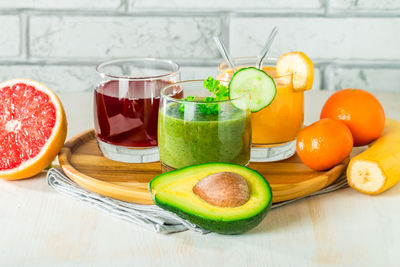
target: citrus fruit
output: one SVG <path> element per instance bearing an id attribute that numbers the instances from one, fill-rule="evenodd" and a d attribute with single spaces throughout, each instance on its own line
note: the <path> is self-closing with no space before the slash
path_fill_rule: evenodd
<path id="1" fill-rule="evenodd" d="M 275 83 L 272 77 L 262 70 L 252 67 L 247 67 L 239 70 L 234 74 L 229 84 L 229 95 L 230 99 L 234 99 L 239 97 L 249 90 L 250 100 L 249 108 L 251 112 L 257 112 L 271 104 L 271 103 L 275 97 L 277 91 Z M 232 103 L 239 108 L 246 105 L 241 105 L 241 103 L 233 100 Z"/>
<path id="2" fill-rule="evenodd" d="M 324 105 L 321 112 L 321 118 L 331 118 L 343 121 L 348 127 L 352 133 L 355 146 L 362 146 L 368 144 L 379 137 L 383 130 L 385 125 L 385 114 L 383 108 L 378 100 L 369 92 L 359 89 L 343 89 L 330 96 Z"/>
<path id="3" fill-rule="evenodd" d="M 282 55 L 278 60 L 276 66 L 276 72 L 279 77 L 279 81 L 284 84 L 292 83 L 294 91 L 302 91 L 309 90 L 312 88 L 314 77 L 314 64 L 305 53 L 301 52 L 289 52 Z"/>
<path id="4" fill-rule="evenodd" d="M 38 82 L 26 79 L 15 79 L 4 82 L 0 84 L 0 178 L 12 180 L 27 178 L 33 176 L 41 171 L 48 166 L 58 153 L 64 143 L 66 137 L 67 127 L 66 117 L 62 106 L 58 98 L 50 89 Z"/>
<path id="5" fill-rule="evenodd" d="M 337 120 L 328 118 L 326 119 L 322 119 L 301 130 L 298 135 L 296 144 L 297 154 L 304 164 L 313 169 L 320 171 L 328 169 L 338 164 L 348 157 L 353 147 L 353 141 L 351 133 L 345 124 Z"/>

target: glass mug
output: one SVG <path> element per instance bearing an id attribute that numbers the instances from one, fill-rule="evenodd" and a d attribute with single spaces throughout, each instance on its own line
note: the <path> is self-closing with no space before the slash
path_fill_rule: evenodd
<path id="1" fill-rule="evenodd" d="M 180 76 L 179 65 L 169 60 L 146 58 L 129 58 L 108 61 L 98 65 L 96 69 L 100 77 L 100 81 L 94 90 L 94 117 L 96 138 L 100 149 L 106 158 L 117 161 L 133 163 L 142 163 L 159 161 L 159 156 L 157 134 L 157 127 L 160 97 L 160 90 L 164 87 L 179 81 Z"/>
<path id="2" fill-rule="evenodd" d="M 277 87 L 277 93 L 272 103 L 265 108 L 255 113 L 251 113 L 252 129 L 252 138 L 251 161 L 256 162 L 266 162 L 282 160 L 291 157 L 296 152 L 296 138 L 298 133 L 302 127 L 304 119 L 304 92 L 297 92 L 293 90 L 292 79 L 287 77 L 280 77 L 276 75 L 275 67 L 277 60 L 276 58 L 266 58 L 263 62 L 263 70 L 273 78 Z M 255 65 L 257 61 L 257 57 L 246 57 L 242 58 L 234 58 L 233 61 L 237 68 L 241 68 Z M 217 79 L 230 80 L 232 76 L 232 71 L 228 64 L 224 61 L 218 66 L 219 72 Z"/>
<path id="3" fill-rule="evenodd" d="M 250 158 L 251 134 L 251 124 L 250 113 L 248 108 L 249 100 L 249 93 L 247 92 L 238 98 L 227 100 L 208 103 L 197 101 L 186 101 L 182 99 L 188 96 L 206 97 L 212 95 L 209 91 L 203 87 L 203 80 L 194 80 L 181 82 L 165 87 L 161 92 L 161 98 L 158 128 L 158 135 L 160 158 L 164 171 L 168 170 L 182 168 L 191 165 L 212 162 L 221 162 L 234 163 L 242 165 L 248 165 Z M 210 107 L 219 112 L 212 114 L 208 114 L 203 110 Z"/>

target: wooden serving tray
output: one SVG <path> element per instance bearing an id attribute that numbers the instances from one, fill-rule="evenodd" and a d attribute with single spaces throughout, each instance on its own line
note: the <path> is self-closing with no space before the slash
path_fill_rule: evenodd
<path id="1" fill-rule="evenodd" d="M 123 163 L 110 160 L 104 157 L 98 147 L 93 130 L 89 130 L 74 137 L 68 141 L 60 151 L 59 158 L 60 165 L 67 176 L 80 186 L 90 191 L 113 198 L 124 201 L 141 204 L 153 204 L 148 188 L 148 183 L 152 178 L 161 173 L 161 166 L 160 162 L 140 164 Z M 347 159 L 340 164 L 325 172 L 318 172 L 311 169 L 304 165 L 296 155 L 286 160 L 277 162 L 265 163 L 250 163 L 249 167 L 258 171 L 267 179 L 271 186 L 273 194 L 273 202 L 279 202 L 305 196 L 317 191 L 333 183 L 343 172 L 346 169 L 349 159 Z"/>

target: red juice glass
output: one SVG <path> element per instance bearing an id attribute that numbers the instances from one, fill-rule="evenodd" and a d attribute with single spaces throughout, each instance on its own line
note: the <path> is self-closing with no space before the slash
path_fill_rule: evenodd
<path id="1" fill-rule="evenodd" d="M 94 117 L 96 138 L 100 149 L 105 157 L 117 161 L 136 163 L 154 162 L 159 160 L 159 154 L 157 144 L 157 127 L 160 97 L 160 91 L 163 87 L 179 81 L 180 76 L 179 67 L 174 61 L 149 58 L 130 58 L 107 61 L 98 65 L 96 69 L 101 79 L 94 92 Z"/>

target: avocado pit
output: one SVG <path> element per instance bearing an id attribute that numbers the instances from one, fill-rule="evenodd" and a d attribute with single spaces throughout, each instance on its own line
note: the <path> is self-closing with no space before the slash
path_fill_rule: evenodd
<path id="1" fill-rule="evenodd" d="M 205 201 L 212 205 L 222 207 L 236 207 L 240 206 L 244 204 L 249 200 L 250 196 L 250 190 L 246 180 L 244 177 L 236 173 L 230 172 L 219 172 L 207 176 L 198 182 L 192 189 L 195 194 Z"/>

